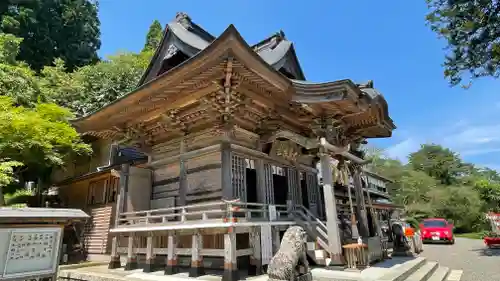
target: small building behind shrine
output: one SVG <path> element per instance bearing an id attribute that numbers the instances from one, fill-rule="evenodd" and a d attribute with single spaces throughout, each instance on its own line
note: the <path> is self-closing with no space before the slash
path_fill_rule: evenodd
<path id="1" fill-rule="evenodd" d="M 368 198 L 388 197 L 381 178 L 363 169 L 367 161 L 359 156 L 359 147 L 369 139 L 390 137 L 395 126 L 389 115 L 387 102 L 372 82 L 356 83 L 349 79 L 318 83 L 307 81 L 292 43 L 283 32 L 279 32 L 253 45 L 248 44 L 232 24 L 217 38 L 196 24 L 185 13 L 180 13 L 166 26 L 161 43 L 136 89 L 102 108 L 73 122 L 78 131 L 95 146 L 95 156 L 58 175 L 61 196 L 68 206 L 85 209 L 93 218 L 86 235 L 89 253 L 109 255 L 110 268 L 123 267 L 128 270 L 142 267 L 146 271 L 164 269 L 166 274 L 176 273 L 181 266 L 189 267 L 191 276 L 200 276 L 205 268 L 224 269 L 224 280 L 237 280 L 239 271 L 244 269 L 254 274 L 261 272 L 277 250 L 282 233 L 291 225 L 301 225 L 307 230 L 310 242 L 309 257 L 319 265 L 340 265 L 344 263 L 342 245 L 344 236 L 338 215 L 342 209 L 346 187 L 356 199 L 351 209 L 360 223 L 359 233 L 365 240 L 370 237 L 367 210 L 373 203 Z M 322 171 L 322 184 L 318 182 L 318 170 Z"/>

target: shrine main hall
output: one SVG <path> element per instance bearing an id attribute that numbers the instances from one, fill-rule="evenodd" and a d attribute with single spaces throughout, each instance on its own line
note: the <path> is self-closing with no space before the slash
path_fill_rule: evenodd
<path id="1" fill-rule="evenodd" d="M 386 99 L 374 88 L 373 82 L 356 83 L 349 79 L 318 83 L 307 81 L 292 43 L 283 32 L 279 32 L 253 45 L 248 44 L 232 24 L 216 38 L 196 24 L 185 13 L 178 13 L 174 20 L 167 24 L 160 44 L 136 89 L 99 110 L 72 122 L 79 132 L 112 152 L 132 150 L 144 156 L 141 161 L 124 161 L 124 154 L 111 155 L 106 164 L 88 175 L 102 178 L 105 171 L 112 171 L 105 180 L 78 186 L 86 196 L 76 196 L 78 188 L 61 188 L 60 193 L 71 201 L 81 197 L 83 209 L 92 214 L 92 208 L 109 207 L 109 215 L 96 217 L 94 226 L 105 218 L 107 240 L 100 245 L 101 252 L 110 254 L 110 268 L 124 267 L 128 269 L 143 267 L 145 271 L 165 270 L 165 274 L 173 274 L 182 266 L 189 268 L 190 276 L 199 276 L 207 268 L 221 269 L 225 280 L 238 280 L 238 271 L 245 269 L 254 274 L 260 273 L 276 251 L 283 233 L 292 224 L 306 228 L 311 244 L 308 254 L 317 264 L 336 265 L 345 263 L 342 246 L 346 238 L 338 217 L 339 190 L 343 185 L 351 192 L 350 182 L 355 201 L 351 215 L 363 239 L 370 239 L 368 201 L 362 176 L 366 161 L 360 148 L 368 139 L 390 137 L 395 127 L 389 115 Z M 321 170 L 322 184 L 317 179 Z"/>

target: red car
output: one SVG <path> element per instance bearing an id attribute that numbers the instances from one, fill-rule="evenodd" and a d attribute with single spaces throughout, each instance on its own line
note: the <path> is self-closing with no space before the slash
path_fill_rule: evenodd
<path id="1" fill-rule="evenodd" d="M 454 244 L 455 242 L 453 231 L 453 224 L 442 218 L 430 218 L 422 221 L 421 225 L 420 223 L 421 237 L 423 242 L 446 242 L 450 244 Z"/>

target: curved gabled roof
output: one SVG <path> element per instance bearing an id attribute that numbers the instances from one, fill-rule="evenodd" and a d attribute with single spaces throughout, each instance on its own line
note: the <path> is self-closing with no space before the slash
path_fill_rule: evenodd
<path id="1" fill-rule="evenodd" d="M 137 103 L 141 98 L 145 98 L 149 94 L 148 90 L 159 84 L 162 77 L 167 75 L 174 78 L 169 80 L 170 83 L 175 80 L 190 74 L 190 67 L 195 67 L 209 60 L 217 59 L 223 54 L 229 51 L 239 59 L 244 64 L 252 65 L 253 71 L 279 90 L 286 92 L 291 86 L 290 80 L 264 61 L 258 54 L 252 51 L 251 47 L 247 44 L 233 25 L 229 25 L 227 29 L 209 45 L 205 48 L 179 65 L 151 80 L 147 80 L 135 90 L 106 105 L 102 108 L 87 115 L 74 120 L 72 123 L 77 126 L 83 123 L 90 122 L 95 119 L 100 117 L 109 118 L 110 113 L 120 111 L 120 107 L 127 107 L 132 105 L 141 108 L 141 106 L 148 106 L 147 102 L 138 105 Z M 162 52 L 157 52 L 157 56 Z"/>
<path id="2" fill-rule="evenodd" d="M 176 18 L 166 25 L 161 42 L 154 55 L 148 67 L 139 82 L 139 86 L 151 80 L 156 77 L 163 61 L 171 57 L 177 52 L 181 52 L 189 58 L 192 57 L 212 43 L 216 38 L 192 21 L 186 13 L 177 13 Z M 286 39 L 283 32 L 279 32 L 267 38 L 251 47 L 263 60 L 277 70 L 284 69 L 288 72 L 294 75 L 296 79 L 304 80 L 305 78 L 295 53 L 292 42 Z"/>
<path id="3" fill-rule="evenodd" d="M 72 122 L 82 131 L 94 131 L 112 130 L 113 126 L 127 123 L 140 117 L 145 120 L 172 107 L 178 106 L 191 99 L 190 95 L 177 95 L 183 88 L 182 82 L 204 78 L 197 75 L 209 67 L 218 64 L 229 55 L 234 58 L 250 72 L 252 76 L 268 84 L 268 87 L 282 93 L 279 98 L 287 102 L 291 101 L 304 104 L 325 103 L 317 107 L 326 114 L 357 114 L 361 109 L 370 118 L 376 120 L 383 128 L 383 133 L 371 132 L 366 137 L 390 136 L 391 131 L 395 128 L 388 114 L 387 103 L 381 94 L 373 88 L 373 84 L 358 85 L 347 79 L 323 83 L 314 83 L 301 80 L 304 76 L 298 63 L 292 43 L 285 39 L 283 32 L 275 34 L 253 46 L 248 45 L 233 25 L 229 26 L 220 36 L 216 38 L 192 22 L 186 14 L 178 14 L 175 20 L 167 25 L 163 38 L 136 90 L 121 97 L 97 111 Z M 181 61 L 171 65 L 165 72 L 159 72 L 165 59 L 174 57 L 178 52 L 182 52 Z M 377 110 L 376 117 L 371 116 L 373 111 L 364 110 L 372 106 Z M 294 74 L 299 79 L 290 79 L 287 74 Z M 362 119 L 360 126 L 366 125 Z M 165 96 L 171 98 L 167 103 Z M 341 111 L 332 112 L 340 107 Z M 155 100 L 159 95 L 164 97 Z"/>

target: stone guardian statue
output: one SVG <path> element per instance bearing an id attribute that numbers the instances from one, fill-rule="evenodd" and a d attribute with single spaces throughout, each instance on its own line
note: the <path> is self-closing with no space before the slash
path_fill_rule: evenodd
<path id="1" fill-rule="evenodd" d="M 307 257 L 307 235 L 304 229 L 299 226 L 292 226 L 287 229 L 281 242 L 278 252 L 274 255 L 269 264 L 267 272 L 269 281 L 296 281 L 298 276 L 301 274 L 306 274 L 310 273 Z M 299 272 L 300 265 L 304 266 L 306 272 Z"/>

